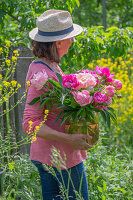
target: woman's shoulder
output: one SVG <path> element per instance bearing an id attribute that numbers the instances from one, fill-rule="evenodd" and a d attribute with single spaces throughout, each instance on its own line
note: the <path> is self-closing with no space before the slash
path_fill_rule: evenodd
<path id="1" fill-rule="evenodd" d="M 55 77 L 55 73 L 54 72 L 47 63 L 41 62 L 43 61 L 38 61 L 34 60 L 34 62 L 33 60 L 31 64 L 30 64 L 26 79 L 26 81 L 30 81 L 33 77 L 35 75 L 38 73 L 42 72 L 46 72 L 46 73 L 49 78 L 53 78 Z"/>
<path id="2" fill-rule="evenodd" d="M 47 72 L 52 72 L 52 70 L 50 70 L 50 68 L 48 64 L 41 61 L 35 61 L 37 60 L 33 61 L 32 62 L 29 67 L 29 71 L 33 72 L 31 73 L 36 73 L 41 71 L 44 70 Z"/>

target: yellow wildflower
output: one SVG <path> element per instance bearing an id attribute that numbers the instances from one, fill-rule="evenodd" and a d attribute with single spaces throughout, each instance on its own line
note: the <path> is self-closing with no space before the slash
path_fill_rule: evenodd
<path id="1" fill-rule="evenodd" d="M 10 82 L 4 81 L 3 80 L 3 84 L 5 87 L 9 87 L 10 86 Z"/>
<path id="2" fill-rule="evenodd" d="M 18 50 L 14 50 L 13 52 L 14 54 L 18 54 Z"/>
<path id="3" fill-rule="evenodd" d="M 16 56 L 12 56 L 12 60 L 15 61 L 17 61 L 17 57 Z"/>
<path id="4" fill-rule="evenodd" d="M 131 64 L 131 61 L 129 59 L 127 62 L 126 60 L 126 64 Z"/>
<path id="5" fill-rule="evenodd" d="M 122 61 L 122 57 L 119 57 L 119 60 Z"/>
<path id="6" fill-rule="evenodd" d="M 1 55 L 3 51 L 1 50 L 3 50 L 0 46 L 0 55 Z"/>
<path id="7" fill-rule="evenodd" d="M 12 81 L 11 82 L 12 86 L 15 87 L 16 87 L 17 83 L 18 82 L 14 80 Z"/>
<path id="8" fill-rule="evenodd" d="M 32 143 L 37 140 L 36 136 L 32 136 L 31 143 Z"/>
<path id="9" fill-rule="evenodd" d="M 11 60 L 7 59 L 6 62 L 7 66 L 10 66 L 11 62 Z"/>
<path id="10" fill-rule="evenodd" d="M 39 131 L 40 127 L 41 126 L 37 126 L 35 127 L 36 131 Z"/>
<path id="11" fill-rule="evenodd" d="M 45 110 L 45 114 L 48 114 L 49 112 L 49 110 Z"/>
<path id="12" fill-rule="evenodd" d="M 9 47 L 10 47 L 11 43 L 11 41 L 6 41 L 6 46 Z"/>
<path id="13" fill-rule="evenodd" d="M 114 135 L 115 138 L 119 137 L 117 136 L 119 135 Z"/>
<path id="14" fill-rule="evenodd" d="M 21 86 L 21 84 L 18 84 L 17 87 L 20 88 Z"/>
<path id="15" fill-rule="evenodd" d="M 32 121 L 28 121 L 29 126 L 29 130 L 27 132 L 28 135 L 32 134 L 31 133 L 32 126 L 33 122 Z"/>
<path id="16" fill-rule="evenodd" d="M 30 126 L 34 123 L 31 121 L 28 122 Z"/>
<path id="17" fill-rule="evenodd" d="M 2 74 L 0 74 L 0 81 L 2 78 Z"/>
<path id="18" fill-rule="evenodd" d="M 9 99 L 7 97 L 3 97 L 3 99 L 5 102 Z"/>
<path id="19" fill-rule="evenodd" d="M 30 81 L 27 81 L 26 83 L 27 85 L 27 89 L 30 85 Z"/>

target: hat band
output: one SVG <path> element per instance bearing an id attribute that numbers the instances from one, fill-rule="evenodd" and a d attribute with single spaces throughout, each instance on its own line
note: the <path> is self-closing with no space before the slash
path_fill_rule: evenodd
<path id="1" fill-rule="evenodd" d="M 50 32 L 45 32 L 38 30 L 38 34 L 42 36 L 58 36 L 66 34 L 72 32 L 74 30 L 73 25 L 72 26 L 66 29 L 60 31 Z"/>

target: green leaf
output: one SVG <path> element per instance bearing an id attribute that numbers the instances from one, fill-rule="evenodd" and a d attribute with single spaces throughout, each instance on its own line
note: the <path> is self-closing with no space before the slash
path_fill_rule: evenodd
<path id="1" fill-rule="evenodd" d="M 33 105 L 38 102 L 40 101 L 40 97 L 38 97 L 34 98 L 31 102 L 28 103 L 29 105 Z"/>
<path id="2" fill-rule="evenodd" d="M 106 197 L 104 196 L 102 196 L 102 200 L 106 200 Z"/>
<path id="3" fill-rule="evenodd" d="M 59 119 L 64 112 L 65 111 L 61 111 L 57 117 L 54 123 L 56 124 Z"/>
<path id="4" fill-rule="evenodd" d="M 107 110 L 104 110 L 104 111 L 106 115 L 106 122 L 109 129 L 110 129 L 111 122 L 110 121 L 110 116 Z"/>
<path id="5" fill-rule="evenodd" d="M 76 3 L 79 8 L 80 4 L 79 0 L 75 0 Z"/>
<path id="6" fill-rule="evenodd" d="M 62 92 L 65 93 L 66 92 L 66 88 L 62 85 L 63 80 L 61 75 L 60 74 L 56 72 L 56 75 L 59 81 L 60 85 L 62 88 Z"/>
<path id="7" fill-rule="evenodd" d="M 97 186 L 99 191 L 102 193 L 103 191 L 102 187 L 98 186 Z"/>
<path id="8" fill-rule="evenodd" d="M 76 110 L 70 106 L 69 106 L 65 108 L 64 109 L 65 112 Z"/>
<path id="9" fill-rule="evenodd" d="M 48 110 L 51 110 L 52 105 L 50 101 L 46 101 L 45 105 Z"/>
<path id="10" fill-rule="evenodd" d="M 104 44 L 103 40 L 99 37 L 94 38 L 96 39 L 97 43 L 99 43 Z"/>
<path id="11" fill-rule="evenodd" d="M 62 84 L 63 80 L 61 75 L 59 73 L 55 72 L 56 75 L 58 79 L 61 86 L 62 86 Z"/>
<path id="12" fill-rule="evenodd" d="M 73 111 L 68 112 L 62 119 L 61 122 L 61 127 L 65 121 L 73 114 Z"/>
<path id="13" fill-rule="evenodd" d="M 62 89 L 61 84 L 60 86 L 59 82 L 53 81 L 52 79 L 48 79 L 48 81 L 46 82 L 48 82 L 54 86 L 59 89 Z"/>
<path id="14" fill-rule="evenodd" d="M 103 188 L 105 192 L 107 190 L 106 186 L 106 182 L 104 180 L 103 183 Z"/>
<path id="15" fill-rule="evenodd" d="M 113 32 L 119 29 L 117 28 L 119 27 L 111 27 L 105 30 L 108 32 L 109 31 Z"/>
<path id="16" fill-rule="evenodd" d="M 74 100 L 76 99 L 72 99 L 71 102 L 71 107 L 73 108 L 75 108 L 80 105 Z"/>
<path id="17" fill-rule="evenodd" d="M 80 114 L 82 111 L 82 107 L 78 110 L 77 115 L 78 116 L 80 116 Z"/>
<path id="18" fill-rule="evenodd" d="M 52 105 L 51 104 L 50 100 L 51 100 L 55 99 L 51 96 L 49 97 L 45 97 L 41 103 L 40 104 L 38 109 L 39 109 L 46 104 L 47 104 L 47 105 L 49 108 L 48 104 Z"/>
<path id="19" fill-rule="evenodd" d="M 50 92 L 47 92 L 43 93 L 40 97 L 40 101 L 42 101 L 44 97 L 48 95 L 49 93 Z"/>
<path id="20" fill-rule="evenodd" d="M 76 122 L 78 118 L 77 112 L 73 112 L 72 117 L 74 123 L 76 123 Z"/>
<path id="21" fill-rule="evenodd" d="M 91 120 L 92 119 L 94 122 L 95 117 L 93 112 L 91 111 L 89 107 L 86 107 L 86 111 L 88 118 L 89 116 Z"/>
<path id="22" fill-rule="evenodd" d="M 38 110 L 43 106 L 46 104 L 47 99 L 43 101 L 42 101 L 39 106 L 38 109 Z"/>
<path id="23" fill-rule="evenodd" d="M 109 110 L 107 111 L 111 118 L 116 124 L 117 122 L 117 118 L 116 114 L 112 112 Z"/>
<path id="24" fill-rule="evenodd" d="M 106 124 L 106 115 L 104 111 L 102 109 L 100 113 L 103 119 L 105 124 Z"/>
<path id="25" fill-rule="evenodd" d="M 45 88 L 49 91 L 50 89 L 49 85 L 45 84 Z M 47 80 L 47 82 L 48 82 L 48 81 Z"/>
<path id="26" fill-rule="evenodd" d="M 116 187 L 115 189 L 114 187 L 114 191 L 120 191 L 124 193 L 124 195 L 127 191 L 122 188 L 120 188 Z"/>
<path id="27" fill-rule="evenodd" d="M 55 108 L 58 109 L 65 107 L 64 106 L 64 104 L 60 104 Z"/>

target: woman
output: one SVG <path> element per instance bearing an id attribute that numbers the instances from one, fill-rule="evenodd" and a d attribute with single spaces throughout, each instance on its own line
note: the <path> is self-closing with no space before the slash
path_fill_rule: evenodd
<path id="1" fill-rule="evenodd" d="M 55 124 L 55 120 L 60 111 L 57 112 L 57 109 L 53 106 L 48 115 L 47 120 L 39 130 L 37 134 L 37 140 L 31 144 L 30 158 L 39 170 L 42 188 L 43 199 L 48 200 L 53 200 L 66 199 L 65 197 L 61 197 L 60 192 L 59 183 L 44 167 L 42 163 L 46 164 L 53 167 L 59 180 L 62 182 L 61 175 L 51 161 L 51 149 L 54 147 L 61 152 L 62 159 L 65 152 L 66 158 L 66 167 L 70 173 L 71 179 L 68 192 L 70 200 L 79 199 L 76 197 L 75 190 L 78 192 L 81 190 L 81 195 L 84 200 L 89 200 L 87 181 L 84 167 L 83 160 L 87 158 L 86 150 L 92 147 L 92 137 L 88 135 L 80 134 L 73 134 L 73 135 L 65 133 L 65 125 L 61 125 L 61 119 Z M 32 40 L 31 42 L 33 54 L 38 58 L 33 61 L 29 67 L 29 70 L 27 75 L 26 82 L 31 81 L 36 74 L 45 70 L 49 78 L 58 81 L 57 77 L 55 72 L 59 73 L 63 76 L 63 73 L 59 66 L 57 65 L 60 61 L 63 55 L 67 53 L 69 48 L 74 41 L 73 37 L 81 33 L 82 29 L 80 25 L 73 24 L 72 19 L 69 12 L 60 10 L 46 10 L 37 20 L 37 28 L 35 28 L 28 34 Z M 27 98 L 26 104 L 24 112 L 24 119 L 23 124 L 25 133 L 28 133 L 29 127 L 29 121 L 33 122 L 31 130 L 34 132 L 35 126 L 38 126 L 43 120 L 44 115 L 45 107 L 38 110 L 38 103 L 31 106 L 27 104 L 34 98 L 41 95 L 45 91 L 42 89 L 38 90 L 31 84 L 28 89 Z M 62 168 L 61 170 L 65 186 L 67 189 L 68 179 L 69 179 L 68 174 L 66 170 Z M 87 138 L 88 144 L 86 141 Z"/>

